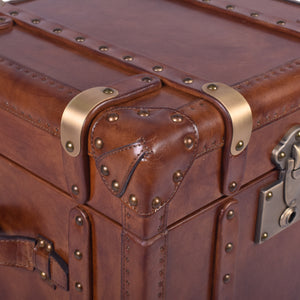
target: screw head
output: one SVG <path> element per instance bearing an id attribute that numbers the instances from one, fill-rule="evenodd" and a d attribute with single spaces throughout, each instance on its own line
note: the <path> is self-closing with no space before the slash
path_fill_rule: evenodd
<path id="1" fill-rule="evenodd" d="M 54 31 L 53 32 L 58 34 L 62 32 L 62 29 L 60 28 L 56 28 L 52 30 Z"/>
<path id="2" fill-rule="evenodd" d="M 80 36 L 78 37 L 77 37 L 74 39 L 78 42 L 80 42 L 80 43 L 85 41 L 85 38 Z"/>
<path id="3" fill-rule="evenodd" d="M 20 12 L 14 11 L 13 11 L 9 13 L 11 16 L 17 16 L 19 13 Z"/>
<path id="4" fill-rule="evenodd" d="M 30 21 L 34 24 L 39 24 L 40 23 L 40 19 L 33 19 Z"/>
<path id="5" fill-rule="evenodd" d="M 226 9 L 230 10 L 234 10 L 235 6 L 233 5 L 228 5 L 227 4 Z"/>
<path id="6" fill-rule="evenodd" d="M 106 46 L 100 46 L 99 49 L 100 51 L 104 52 L 108 51 L 108 47 Z"/>
<path id="7" fill-rule="evenodd" d="M 81 260 L 82 258 L 82 254 L 77 248 L 74 252 L 74 255 L 76 259 Z"/>
<path id="8" fill-rule="evenodd" d="M 163 71 L 163 67 L 161 66 L 154 66 L 153 69 L 153 71 L 158 72 L 162 72 Z"/>
<path id="9" fill-rule="evenodd" d="M 103 91 L 104 94 L 113 94 L 114 92 L 114 90 L 110 88 L 105 88 Z"/>
<path id="10" fill-rule="evenodd" d="M 104 176 L 108 176 L 110 174 L 109 171 L 108 167 L 104 165 L 101 165 L 101 174 Z"/>
<path id="11" fill-rule="evenodd" d="M 282 26 L 286 25 L 286 22 L 282 20 L 280 20 L 276 22 L 278 25 Z"/>
<path id="12" fill-rule="evenodd" d="M 235 214 L 234 210 L 229 210 L 227 214 L 227 218 L 228 220 L 232 220 L 234 218 Z"/>
<path id="13" fill-rule="evenodd" d="M 232 252 L 233 248 L 233 244 L 232 243 L 228 243 L 225 247 L 225 252 L 228 253 Z"/>
<path id="14" fill-rule="evenodd" d="M 244 147 L 244 143 L 242 140 L 238 142 L 235 148 L 237 152 L 238 151 L 241 151 Z"/>
<path id="15" fill-rule="evenodd" d="M 148 117 L 150 114 L 150 112 L 145 110 L 141 110 L 137 112 L 138 115 L 142 117 Z"/>
<path id="16" fill-rule="evenodd" d="M 269 191 L 266 196 L 266 200 L 269 200 L 273 197 L 273 193 L 270 191 Z"/>
<path id="17" fill-rule="evenodd" d="M 135 195 L 131 194 L 129 197 L 129 202 L 130 206 L 136 207 L 138 205 L 138 201 Z"/>
<path id="18" fill-rule="evenodd" d="M 253 12 L 249 15 L 252 17 L 258 17 L 259 15 L 259 13 L 255 12 Z"/>
<path id="19" fill-rule="evenodd" d="M 41 272 L 40 275 L 40 276 L 42 280 L 46 280 L 47 278 L 47 274 L 45 272 Z"/>
<path id="20" fill-rule="evenodd" d="M 172 122 L 177 123 L 181 123 L 183 120 L 183 116 L 179 114 L 175 114 L 171 116 L 171 118 Z"/>
<path id="21" fill-rule="evenodd" d="M 286 153 L 283 151 L 281 151 L 278 156 L 278 159 L 281 160 L 285 158 L 286 157 Z"/>
<path id="22" fill-rule="evenodd" d="M 39 240 L 38 243 L 38 247 L 40 248 L 44 248 L 46 244 L 44 240 Z"/>
<path id="23" fill-rule="evenodd" d="M 181 180 L 182 182 L 183 176 L 183 172 L 182 174 L 181 170 L 176 171 L 173 175 L 173 181 L 176 183 L 180 182 Z"/>
<path id="24" fill-rule="evenodd" d="M 113 191 L 118 192 L 120 187 L 119 183 L 115 180 L 113 180 L 112 183 L 112 187 Z"/>
<path id="25" fill-rule="evenodd" d="M 97 149 L 102 149 L 104 144 L 102 139 L 100 138 L 96 138 L 94 144 Z"/>
<path id="26" fill-rule="evenodd" d="M 149 77 L 145 77 L 141 79 L 143 80 L 142 81 L 149 83 L 152 82 L 153 79 Z"/>
<path id="27" fill-rule="evenodd" d="M 207 86 L 207 90 L 208 89 L 211 91 L 216 91 L 218 88 L 218 86 L 214 84 L 210 84 Z"/>
<path id="28" fill-rule="evenodd" d="M 83 218 L 80 216 L 76 216 L 75 221 L 78 226 L 83 226 Z"/>
<path id="29" fill-rule="evenodd" d="M 224 274 L 223 281 L 226 285 L 227 284 L 230 282 L 231 278 L 230 274 L 226 274 L 225 276 Z"/>
<path id="30" fill-rule="evenodd" d="M 152 202 L 152 205 L 153 209 L 158 209 L 161 205 L 161 199 L 159 197 L 155 197 Z"/>
<path id="31" fill-rule="evenodd" d="M 193 139 L 190 137 L 188 136 L 184 138 L 184 144 L 187 149 L 191 149 L 193 147 L 194 143 Z"/>
<path id="32" fill-rule="evenodd" d="M 75 285 L 76 290 L 80 292 L 82 291 L 83 287 L 81 283 L 80 282 L 76 282 Z"/>
<path id="33" fill-rule="evenodd" d="M 132 61 L 135 59 L 131 56 L 125 56 L 124 55 L 123 60 L 128 61 Z"/>
<path id="34" fill-rule="evenodd" d="M 73 185 L 71 189 L 72 189 L 72 193 L 75 195 L 78 195 L 79 193 L 79 187 L 77 185 Z"/>
<path id="35" fill-rule="evenodd" d="M 261 237 L 262 242 L 263 241 L 267 239 L 268 237 L 268 233 L 266 232 L 264 232 Z"/>
<path id="36" fill-rule="evenodd" d="M 229 188 L 230 192 L 234 192 L 237 188 L 238 186 L 236 182 L 234 181 L 230 183 Z"/>
<path id="37" fill-rule="evenodd" d="M 118 120 L 119 119 L 119 115 L 116 113 L 111 113 L 113 114 L 109 114 L 107 117 L 107 121 L 110 122 L 114 122 Z"/>
<path id="38" fill-rule="evenodd" d="M 192 84 L 193 83 L 193 79 L 188 77 L 188 78 L 183 79 L 183 82 L 186 84 Z"/>
<path id="39" fill-rule="evenodd" d="M 51 244 L 47 244 L 46 249 L 48 253 L 49 251 L 49 254 L 52 250 L 52 245 Z"/>
<path id="40" fill-rule="evenodd" d="M 65 145 L 67 151 L 69 152 L 73 152 L 74 150 L 74 146 L 72 142 L 71 141 L 67 141 L 66 143 L 66 147 Z"/>

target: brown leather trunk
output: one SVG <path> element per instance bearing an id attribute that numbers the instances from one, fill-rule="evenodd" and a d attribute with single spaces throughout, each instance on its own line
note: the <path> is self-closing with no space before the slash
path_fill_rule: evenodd
<path id="1" fill-rule="evenodd" d="M 37 0 L 0 2 L 0 227 L 0 299 L 170 299 L 299 299 L 300 252 L 298 204 L 300 200 L 300 34 L 299 5 L 298 1 L 250 0 L 166 0 L 96 1 Z"/>

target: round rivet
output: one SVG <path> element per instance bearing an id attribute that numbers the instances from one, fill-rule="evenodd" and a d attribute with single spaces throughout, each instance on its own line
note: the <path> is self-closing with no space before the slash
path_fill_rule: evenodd
<path id="1" fill-rule="evenodd" d="M 85 38 L 80 36 L 78 38 L 77 36 L 75 40 L 78 42 L 84 42 L 85 40 Z"/>
<path id="2" fill-rule="evenodd" d="M 71 141 L 67 141 L 66 146 L 65 146 L 67 151 L 69 152 L 73 152 L 74 150 L 74 146 L 72 142 Z"/>
<path id="3" fill-rule="evenodd" d="M 230 282 L 231 278 L 230 274 L 226 274 L 225 276 L 224 274 L 223 281 L 225 284 L 226 284 Z"/>
<path id="4" fill-rule="evenodd" d="M 14 11 L 13 11 L 9 13 L 11 16 L 17 16 L 19 13 L 20 12 Z"/>
<path id="5" fill-rule="evenodd" d="M 148 117 L 150 115 L 149 111 L 144 110 L 140 110 L 136 113 L 140 116 L 143 117 Z"/>
<path id="6" fill-rule="evenodd" d="M 138 201 L 135 195 L 131 194 L 133 195 L 130 195 L 129 199 L 129 203 L 130 205 L 135 207 L 136 205 L 137 207 Z"/>
<path id="7" fill-rule="evenodd" d="M 207 90 L 208 89 L 211 91 L 216 91 L 218 88 L 218 86 L 214 84 L 210 84 L 207 86 Z"/>
<path id="8" fill-rule="evenodd" d="M 259 13 L 255 12 L 253 12 L 249 15 L 252 17 L 258 17 L 259 15 Z"/>
<path id="9" fill-rule="evenodd" d="M 40 20 L 38 19 L 34 19 L 30 21 L 34 24 L 39 24 L 40 22 Z"/>
<path id="10" fill-rule="evenodd" d="M 235 148 L 237 152 L 238 151 L 241 151 L 244 147 L 244 143 L 242 140 L 238 142 Z"/>
<path id="11" fill-rule="evenodd" d="M 173 181 L 176 183 L 180 182 L 183 178 L 183 172 L 182 174 L 181 170 L 176 171 L 173 175 Z"/>
<path id="12" fill-rule="evenodd" d="M 80 282 L 76 282 L 75 285 L 76 290 L 80 292 L 81 292 L 83 288 L 81 283 Z"/>
<path id="13" fill-rule="evenodd" d="M 234 181 L 230 183 L 229 188 L 230 192 L 234 192 L 237 188 L 237 186 L 238 186 L 236 182 L 235 183 Z"/>
<path id="14" fill-rule="evenodd" d="M 175 114 L 171 116 L 171 120 L 175 123 L 179 123 L 183 121 L 183 116 L 179 114 Z"/>
<path id="15" fill-rule="evenodd" d="M 163 71 L 163 67 L 161 66 L 154 66 L 153 69 L 153 71 L 158 72 L 159 72 Z"/>
<path id="16" fill-rule="evenodd" d="M 38 243 L 38 247 L 40 248 L 44 248 L 45 246 L 45 241 L 43 240 L 39 240 Z"/>
<path id="17" fill-rule="evenodd" d="M 119 115 L 116 113 L 111 113 L 113 114 L 109 114 L 107 117 L 107 121 L 112 122 L 114 122 L 118 120 L 119 119 Z"/>
<path id="18" fill-rule="evenodd" d="M 152 202 L 152 206 L 154 209 L 158 209 L 161 205 L 161 199 L 159 197 L 155 197 Z"/>
<path id="19" fill-rule="evenodd" d="M 269 200 L 273 197 L 273 193 L 272 192 L 268 192 L 266 196 L 266 199 Z"/>
<path id="20" fill-rule="evenodd" d="M 74 255 L 76 259 L 81 260 L 82 258 L 82 254 L 77 248 L 74 252 Z"/>
<path id="21" fill-rule="evenodd" d="M 227 4 L 226 9 L 231 10 L 232 10 L 236 7 L 233 5 L 228 5 Z"/>
<path id="22" fill-rule="evenodd" d="M 110 88 L 105 88 L 103 91 L 104 94 L 113 94 L 114 92 L 114 90 Z"/>
<path id="23" fill-rule="evenodd" d="M 286 153 L 282 151 L 281 151 L 278 156 L 278 159 L 281 160 L 285 158 L 286 157 Z"/>
<path id="24" fill-rule="evenodd" d="M 263 241 L 267 239 L 268 237 L 268 233 L 266 232 L 264 232 L 261 237 L 262 242 Z"/>
<path id="25" fill-rule="evenodd" d="M 192 138 L 187 136 L 187 137 L 184 138 L 184 144 L 187 149 L 191 149 L 193 147 L 194 143 L 193 139 Z"/>
<path id="26" fill-rule="evenodd" d="M 6 20 L 6 18 L 2 17 L 0 17 L 0 22 L 5 22 Z"/>
<path id="27" fill-rule="evenodd" d="M 282 26 L 286 25 L 286 22 L 282 20 L 280 20 L 276 22 L 278 25 Z"/>
<path id="28" fill-rule="evenodd" d="M 233 219 L 235 214 L 234 211 L 235 210 L 229 210 L 227 214 L 227 219 L 229 220 Z"/>
<path id="29" fill-rule="evenodd" d="M 296 140 L 300 140 L 300 132 L 299 130 L 296 134 Z"/>
<path id="30" fill-rule="evenodd" d="M 102 149 L 104 144 L 102 139 L 100 138 L 96 138 L 94 144 L 97 149 Z"/>
<path id="31" fill-rule="evenodd" d="M 108 51 L 108 47 L 106 46 L 100 46 L 99 49 L 100 51 L 104 52 Z"/>
<path id="32" fill-rule="evenodd" d="M 188 78 L 183 79 L 183 82 L 186 84 L 192 84 L 193 83 L 193 79 L 188 77 Z"/>
<path id="33" fill-rule="evenodd" d="M 226 253 L 230 253 L 233 249 L 233 244 L 232 243 L 228 243 L 225 247 L 225 251 Z"/>
<path id="34" fill-rule="evenodd" d="M 115 180 L 112 181 L 112 186 L 111 184 L 113 191 L 118 192 L 120 187 L 119 183 Z"/>
<path id="35" fill-rule="evenodd" d="M 83 224 L 83 220 L 81 216 L 76 216 L 75 221 L 78 226 L 82 226 Z"/>
<path id="36" fill-rule="evenodd" d="M 52 245 L 51 244 L 47 244 L 46 250 L 48 251 L 46 252 L 51 252 L 52 250 Z"/>
<path id="37" fill-rule="evenodd" d="M 145 77 L 141 79 L 143 80 L 141 81 L 149 83 L 152 82 L 153 79 L 149 77 Z"/>
<path id="38" fill-rule="evenodd" d="M 79 193 L 79 187 L 77 185 L 73 185 L 71 189 L 72 189 L 72 193 L 75 195 L 78 195 Z"/>
<path id="39" fill-rule="evenodd" d="M 109 171 L 108 167 L 104 165 L 101 165 L 101 174 L 104 176 L 108 176 L 110 174 Z"/>
<path id="40" fill-rule="evenodd" d="M 62 32 L 62 29 L 60 28 L 56 28 L 52 30 L 54 31 L 53 32 L 58 34 Z"/>
<path id="41" fill-rule="evenodd" d="M 47 274 L 45 272 L 41 272 L 40 275 L 40 276 L 42 280 L 46 280 L 47 278 Z"/>
<path id="42" fill-rule="evenodd" d="M 123 60 L 128 61 L 132 61 L 135 59 L 131 56 L 125 56 L 124 55 Z"/>

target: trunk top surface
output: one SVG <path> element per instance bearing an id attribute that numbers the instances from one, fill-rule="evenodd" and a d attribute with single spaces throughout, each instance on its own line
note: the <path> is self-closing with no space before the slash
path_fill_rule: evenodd
<path id="1" fill-rule="evenodd" d="M 40 0 L 20 4 L 20 7 L 29 10 L 46 19 L 53 19 L 64 25 L 81 32 L 86 35 L 97 38 L 153 59 L 210 81 L 219 81 L 229 84 L 233 84 L 267 71 L 269 69 L 299 56 L 299 40 L 286 34 L 266 29 L 262 26 L 251 24 L 245 20 L 240 20 L 231 16 L 223 15 L 183 1 L 167 1 L 163 0 L 147 1 L 142 0 L 118 1 L 89 1 L 88 5 L 81 1 L 72 1 L 72 6 L 65 0 L 56 1 Z M 296 5 L 287 4 L 277 1 L 254 1 L 249 2 L 244 0 L 240 5 L 244 7 L 251 6 L 252 11 L 262 11 L 266 14 L 273 15 L 298 22 L 297 18 L 300 8 Z M 273 7 L 269 12 L 268 5 Z"/>

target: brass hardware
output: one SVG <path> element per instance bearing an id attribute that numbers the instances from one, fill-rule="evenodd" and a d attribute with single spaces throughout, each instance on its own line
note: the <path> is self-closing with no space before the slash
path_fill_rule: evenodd
<path id="1" fill-rule="evenodd" d="M 122 58 L 126 61 L 132 61 L 135 59 L 131 56 L 125 56 Z"/>
<path id="2" fill-rule="evenodd" d="M 187 137 L 184 138 L 184 144 L 187 149 L 191 149 L 193 147 L 194 143 L 193 139 L 187 136 Z"/>
<path id="3" fill-rule="evenodd" d="M 153 71 L 158 72 L 162 72 L 163 71 L 163 67 L 161 66 L 154 66 L 153 69 Z"/>
<path id="4" fill-rule="evenodd" d="M 72 193 L 75 195 L 78 195 L 79 193 L 79 187 L 77 185 L 73 185 L 71 189 L 72 189 Z"/>
<path id="5" fill-rule="evenodd" d="M 96 138 L 94 144 L 97 149 L 102 149 L 104 144 L 102 139 L 100 138 Z"/>
<path id="6" fill-rule="evenodd" d="M 39 24 L 40 22 L 40 20 L 38 19 L 33 19 L 31 22 L 34 24 Z"/>
<path id="7" fill-rule="evenodd" d="M 148 117 L 150 114 L 150 112 L 145 110 L 140 110 L 140 112 L 139 110 L 137 114 L 142 117 Z"/>
<path id="8" fill-rule="evenodd" d="M 255 243 L 261 243 L 279 233 L 286 228 L 300 219 L 297 208 L 300 204 L 300 143 L 298 138 L 297 138 L 300 127 L 300 125 L 292 127 L 274 149 L 272 152 L 272 161 L 280 171 L 279 179 L 272 184 L 261 190 L 260 195 L 257 222 Z"/>
<path id="9" fill-rule="evenodd" d="M 277 24 L 282 26 L 286 25 L 286 22 L 282 20 L 280 20 L 276 22 Z"/>
<path id="10" fill-rule="evenodd" d="M 235 149 L 237 150 L 235 151 L 241 151 L 244 147 L 244 142 L 243 141 L 239 141 L 237 144 Z"/>
<path id="11" fill-rule="evenodd" d="M 107 121 L 112 122 L 114 122 L 118 120 L 119 119 L 119 115 L 116 113 L 111 113 L 113 114 L 109 114 L 107 117 Z"/>
<path id="12" fill-rule="evenodd" d="M 104 176 L 108 176 L 110 174 L 109 171 L 108 167 L 104 165 L 101 165 L 101 174 Z"/>
<path id="13" fill-rule="evenodd" d="M 56 28 L 52 30 L 54 31 L 53 32 L 58 34 L 62 32 L 62 29 L 60 28 Z"/>
<path id="14" fill-rule="evenodd" d="M 40 276 L 42 280 L 46 280 L 47 278 L 47 274 L 44 272 L 40 272 Z"/>
<path id="15" fill-rule="evenodd" d="M 153 209 L 158 209 L 161 205 L 161 199 L 159 197 L 155 197 L 152 202 L 152 205 Z"/>
<path id="16" fill-rule="evenodd" d="M 173 181 L 176 183 L 180 182 L 183 178 L 183 172 L 182 174 L 181 170 L 176 171 L 173 175 Z"/>
<path id="17" fill-rule="evenodd" d="M 230 192 L 234 192 L 237 188 L 237 183 L 233 181 L 233 182 L 230 183 L 229 188 Z"/>
<path id="18" fill-rule="evenodd" d="M 83 220 L 81 216 L 76 216 L 75 221 L 78 226 L 82 226 L 83 224 Z"/>
<path id="19" fill-rule="evenodd" d="M 77 260 L 81 260 L 82 258 L 82 253 L 77 249 L 74 251 L 74 255 Z"/>
<path id="20" fill-rule="evenodd" d="M 78 156 L 81 151 L 81 138 L 83 127 L 87 118 L 88 114 L 96 107 L 106 101 L 117 96 L 119 91 L 109 88 L 113 93 L 108 94 L 104 92 L 108 88 L 104 87 L 95 87 L 87 90 L 79 94 L 72 99 L 67 106 L 64 111 L 61 122 L 61 141 L 62 145 L 67 152 L 70 156 L 74 157 Z M 71 148 L 67 147 L 71 145 Z"/>
<path id="21" fill-rule="evenodd" d="M 253 12 L 249 15 L 252 17 L 258 17 L 259 15 L 259 13 L 255 12 Z"/>
<path id="22" fill-rule="evenodd" d="M 227 219 L 229 220 L 233 219 L 235 214 L 234 215 L 234 210 L 229 210 L 227 214 Z"/>
<path id="23" fill-rule="evenodd" d="M 186 78 L 182 81 L 186 84 L 192 84 L 193 83 L 193 79 L 191 78 Z"/>
<path id="24" fill-rule="evenodd" d="M 112 183 L 112 190 L 116 192 L 118 192 L 120 187 L 119 183 L 115 180 L 113 180 Z"/>
<path id="25" fill-rule="evenodd" d="M 152 78 L 148 77 L 144 77 L 143 79 L 142 77 L 142 81 L 149 83 L 152 82 Z"/>
<path id="26" fill-rule="evenodd" d="M 6 18 L 2 17 L 0 17 L 0 22 L 5 22 L 6 20 Z"/>
<path id="27" fill-rule="evenodd" d="M 296 134 L 296 140 L 299 141 L 300 141 L 300 132 L 299 130 Z"/>
<path id="28" fill-rule="evenodd" d="M 47 244 L 46 248 L 47 252 L 51 252 L 52 250 L 52 245 L 51 244 Z"/>
<path id="29" fill-rule="evenodd" d="M 80 43 L 85 41 L 85 38 L 80 36 L 78 38 L 77 36 L 75 40 L 78 42 L 80 42 Z"/>
<path id="30" fill-rule="evenodd" d="M 235 6 L 233 5 L 228 5 L 227 4 L 226 9 L 230 10 L 234 10 L 235 8 Z"/>
<path id="31" fill-rule="evenodd" d="M 179 123 L 183 121 L 183 116 L 178 114 L 175 114 L 171 116 L 171 120 L 175 123 Z"/>
<path id="32" fill-rule="evenodd" d="M 11 16 L 17 16 L 19 13 L 20 12 L 14 11 L 13 11 L 9 13 Z"/>
<path id="33" fill-rule="evenodd" d="M 222 83 L 209 83 L 202 86 L 202 90 L 206 93 L 214 98 L 222 104 L 229 114 L 231 118 L 232 124 L 232 138 L 230 150 L 232 155 L 237 155 L 241 153 L 247 146 L 249 142 L 251 136 L 253 123 L 251 109 L 248 103 L 244 97 L 237 91 L 231 87 Z M 235 148 L 242 140 L 244 146 L 240 148 Z"/>
<path id="34" fill-rule="evenodd" d="M 137 207 L 138 201 L 135 195 L 130 195 L 129 199 L 129 203 L 130 205 L 135 207 L 136 205 Z"/>
<path id="35" fill-rule="evenodd" d="M 114 92 L 114 90 L 110 88 L 105 88 L 103 91 L 104 94 L 113 94 Z"/>
<path id="36" fill-rule="evenodd" d="M 38 243 L 38 247 L 40 248 L 44 248 L 46 244 L 44 240 L 39 240 Z"/>
<path id="37" fill-rule="evenodd" d="M 232 252 L 233 248 L 233 244 L 232 243 L 228 243 L 225 248 L 225 252 L 228 253 Z"/>
<path id="38" fill-rule="evenodd" d="M 76 290 L 80 292 L 82 291 L 83 287 L 81 283 L 80 282 L 76 282 L 75 285 Z"/>
<path id="39" fill-rule="evenodd" d="M 230 282 L 231 278 L 230 274 L 226 274 L 225 276 L 224 274 L 223 281 L 226 285 L 227 284 Z"/>
<path id="40" fill-rule="evenodd" d="M 100 51 L 104 52 L 108 51 L 108 47 L 106 46 L 100 46 L 99 49 Z"/>

